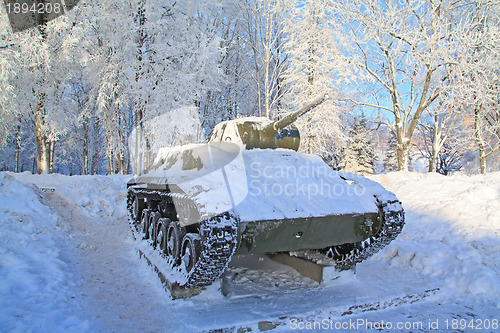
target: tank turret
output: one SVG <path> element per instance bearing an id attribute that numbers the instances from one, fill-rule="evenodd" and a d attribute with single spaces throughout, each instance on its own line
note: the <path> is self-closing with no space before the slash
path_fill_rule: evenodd
<path id="1" fill-rule="evenodd" d="M 264 149 L 270 148 L 271 149 L 281 148 L 290 149 L 297 151 L 300 144 L 300 135 L 298 129 L 293 124 L 298 118 L 311 110 L 328 99 L 328 95 L 325 94 L 320 96 L 297 111 L 293 112 L 281 119 L 274 122 L 264 117 L 251 117 L 241 118 L 223 122 L 215 126 L 214 130 L 209 142 L 232 142 L 240 145 L 244 145 L 247 149 L 253 149 L 257 148 Z"/>

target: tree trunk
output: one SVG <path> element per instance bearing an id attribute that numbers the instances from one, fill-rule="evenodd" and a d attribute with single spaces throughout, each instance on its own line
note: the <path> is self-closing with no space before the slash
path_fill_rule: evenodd
<path id="1" fill-rule="evenodd" d="M 88 149 L 88 145 L 87 140 L 84 140 L 83 145 L 84 145 L 83 150 L 83 173 L 84 175 L 88 175 L 89 173 L 89 166 Z"/>
<path id="2" fill-rule="evenodd" d="M 147 137 L 147 133 L 145 131 L 144 133 L 144 138 L 143 136 L 144 144 L 143 171 L 145 173 L 149 171 L 151 164 L 151 154 L 152 154 L 151 150 L 151 146 L 149 141 Z"/>
<path id="3" fill-rule="evenodd" d="M 94 119 L 93 126 L 94 144 L 91 170 L 91 174 L 96 175 L 98 172 L 98 167 L 99 151 L 98 146 L 99 148 L 97 136 L 99 129 L 99 121 L 97 117 Z"/>
<path id="4" fill-rule="evenodd" d="M 54 165 L 55 147 L 55 140 L 49 140 L 48 144 L 49 148 L 48 147 L 49 165 L 49 173 L 52 174 L 54 170 Z"/>
<path id="5" fill-rule="evenodd" d="M 257 91 L 257 95 L 258 113 L 259 117 L 262 117 L 262 111 L 261 90 L 261 81 L 259 67 L 258 56 L 256 48 L 254 48 L 254 55 L 255 73 L 256 87 Z M 257 41 L 254 42 L 257 43 Z"/>
<path id="6" fill-rule="evenodd" d="M 45 174 L 49 173 L 49 163 L 50 159 L 49 155 L 48 142 L 47 138 L 44 132 L 43 125 L 44 119 L 42 112 L 42 105 L 38 104 L 35 111 L 35 133 L 37 153 L 37 174 Z"/>
<path id="7" fill-rule="evenodd" d="M 122 147 L 121 147 L 119 152 L 120 164 L 120 168 L 119 173 L 122 175 L 126 173 L 127 168 L 126 157 L 126 153 L 128 144 L 127 125 L 127 118 L 125 114 L 122 114 L 121 143 Z"/>
<path id="8" fill-rule="evenodd" d="M 19 124 L 16 128 L 15 141 L 15 147 L 14 166 L 14 172 L 19 172 L 19 165 L 20 147 L 20 143 L 21 139 L 20 137 L 21 127 Z"/>
<path id="9" fill-rule="evenodd" d="M 143 137 L 143 127 L 142 120 L 139 120 L 142 114 L 140 111 L 136 112 L 136 120 L 135 143 L 134 166 L 134 170 L 133 170 L 135 175 L 141 175 L 142 173 L 143 149 L 143 143 L 142 145 Z"/>
<path id="10" fill-rule="evenodd" d="M 439 142 L 438 127 L 437 120 L 435 120 L 432 135 L 432 144 L 431 155 L 429 161 L 429 165 L 428 172 L 436 172 L 437 168 L 438 159 L 440 148 Z"/>
<path id="11" fill-rule="evenodd" d="M 397 100 L 397 96 L 393 95 L 392 97 L 393 101 L 395 120 L 395 131 L 397 143 L 396 150 L 397 159 L 398 167 L 398 171 L 408 171 L 409 157 L 409 141 L 406 136 L 405 126 L 401 117 L 401 109 Z"/>
<path id="12" fill-rule="evenodd" d="M 431 156 L 429 159 L 429 165 L 428 172 L 435 172 L 437 171 L 438 153 L 435 148 L 435 144 L 432 144 L 432 149 Z"/>
<path id="13" fill-rule="evenodd" d="M 404 142 L 400 143 L 398 137 L 397 151 L 398 171 L 408 171 L 409 169 L 409 146 L 408 144 Z"/>
<path id="14" fill-rule="evenodd" d="M 47 141 L 45 137 L 39 132 L 41 131 L 37 131 L 36 137 L 37 155 L 37 173 L 40 174 L 48 174 L 49 172 L 49 152 Z"/>
<path id="15" fill-rule="evenodd" d="M 486 173 L 486 150 L 484 140 L 482 136 L 481 119 L 481 107 L 477 107 L 475 111 L 475 136 L 479 151 L 479 155 L 480 169 L 482 174 Z"/>
<path id="16" fill-rule="evenodd" d="M 113 150 L 110 148 L 108 148 L 108 159 L 109 173 L 110 175 L 114 174 L 113 157 Z"/>
<path id="17" fill-rule="evenodd" d="M 83 142 L 83 174 L 88 176 L 89 172 L 89 160 L 88 153 L 89 155 L 88 146 L 88 135 L 89 137 L 88 128 L 88 121 L 86 117 L 83 122 L 83 128 L 84 134 L 83 132 L 84 137 Z"/>
<path id="18" fill-rule="evenodd" d="M 143 137 L 144 133 L 144 126 L 143 122 L 144 116 L 146 110 L 145 105 L 146 101 L 140 99 L 136 101 L 134 110 L 136 135 L 134 161 L 134 174 L 139 175 L 143 173 L 144 153 Z M 146 55 L 143 53 L 148 35 L 145 26 L 147 20 L 145 13 L 145 0 L 140 0 L 138 5 L 136 21 L 138 26 L 137 46 L 137 61 L 138 65 L 136 69 L 135 78 L 137 84 L 144 74 L 142 72 L 146 65 Z"/>
<path id="19" fill-rule="evenodd" d="M 117 155 L 116 160 L 117 158 L 118 173 L 121 175 L 125 174 L 124 173 L 124 154 L 121 148 Z"/>
<path id="20" fill-rule="evenodd" d="M 312 132 L 312 117 L 310 116 L 308 116 L 307 131 L 307 152 L 308 154 L 312 154 L 312 141 L 313 137 Z"/>
<path id="21" fill-rule="evenodd" d="M 270 97 L 271 99 L 270 92 L 269 72 L 270 68 L 270 53 L 269 49 L 266 44 L 264 54 L 265 60 L 263 63 L 263 68 L 264 74 L 263 72 L 264 84 L 264 96 L 265 116 L 266 118 L 270 119 Z"/>

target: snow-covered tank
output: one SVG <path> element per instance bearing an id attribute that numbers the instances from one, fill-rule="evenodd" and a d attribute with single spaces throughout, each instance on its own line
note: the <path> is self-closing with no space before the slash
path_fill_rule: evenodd
<path id="1" fill-rule="evenodd" d="M 210 284 L 221 276 L 234 254 L 247 254 L 287 252 L 316 261 L 328 258 L 340 269 L 346 269 L 365 259 L 386 245 L 400 233 L 404 224 L 404 210 L 396 197 L 377 183 L 358 175 L 333 171 L 320 157 L 296 152 L 300 142 L 299 132 L 292 123 L 300 116 L 324 101 L 324 95 L 303 108 L 276 122 L 260 117 L 241 118 L 220 123 L 215 128 L 208 144 L 196 144 L 161 149 L 148 173 L 134 178 L 128 185 L 128 207 L 134 232 L 140 242 L 149 244 L 141 250 L 154 264 L 168 282 L 182 289 L 202 287 Z"/>

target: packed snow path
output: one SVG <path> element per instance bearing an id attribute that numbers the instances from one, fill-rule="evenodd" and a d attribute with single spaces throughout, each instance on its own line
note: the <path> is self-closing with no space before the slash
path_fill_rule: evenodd
<path id="1" fill-rule="evenodd" d="M 154 286 L 156 280 L 146 277 L 150 271 L 137 257 L 129 228 L 120 206 L 115 210 L 106 210 L 112 208 L 104 201 L 88 202 L 89 206 L 94 207 L 100 205 L 98 214 L 90 214 L 78 206 L 69 202 L 56 191 L 47 193 L 48 204 L 63 220 L 71 226 L 71 242 L 74 246 L 73 250 L 75 255 L 69 258 L 80 278 L 84 282 L 82 293 L 87 300 L 87 317 L 91 322 L 95 323 L 98 330 L 123 332 L 124 331 L 140 331 L 146 327 L 161 327 L 164 322 L 159 316 L 158 309 L 167 306 L 161 303 L 162 297 L 157 297 L 158 293 L 163 293 L 160 286 Z M 123 199 L 122 192 L 115 193 Z M 104 181 L 105 186 L 112 182 Z M 68 250 L 72 251 L 70 243 Z"/>
<path id="2" fill-rule="evenodd" d="M 225 276 L 230 297 L 221 296 L 219 282 L 191 299 L 173 301 L 153 271 L 137 254 L 127 220 L 125 208 L 125 177 L 81 177 L 14 175 L 20 182 L 45 188 L 44 192 L 20 184 L 8 175 L 2 174 L 1 222 L 4 227 L 0 247 L 0 274 L 4 279 L 0 294 L 0 326 L 7 330 L 66 331 L 163 331 L 190 332 L 226 328 L 229 332 L 241 329 L 287 331 L 316 324 L 333 325 L 343 332 L 369 331 L 393 331 L 399 322 L 413 327 L 399 331 L 427 332 L 433 330 L 429 325 L 437 323 L 440 331 L 477 331 L 469 327 L 462 328 L 451 326 L 461 320 L 484 326 L 482 331 L 495 331 L 491 325 L 498 317 L 500 306 L 499 264 L 500 236 L 500 174 L 470 177 L 462 176 L 448 177 L 403 173 L 373 177 L 396 194 L 403 202 L 407 215 L 407 224 L 400 237 L 371 259 L 359 265 L 356 274 L 345 272 L 338 278 L 321 285 L 300 276 L 293 270 L 262 258 L 231 268 Z M 45 257 L 33 257 L 27 254 L 43 247 L 51 249 Z M 35 292 L 23 289 L 23 285 L 35 285 L 39 289 Z M 52 315 L 45 317 L 35 315 L 42 308 Z M 42 230 L 34 236 L 28 232 L 35 227 Z M 491 322 L 489 330 L 478 319 Z M 17 281 L 22 275 L 26 281 L 22 286 Z M 57 280 L 57 285 L 53 287 L 46 280 Z M 7 241 L 15 237 L 22 238 L 21 242 Z M 346 326 L 354 321 L 358 327 Z M 386 326 L 380 327 L 382 319 Z"/>

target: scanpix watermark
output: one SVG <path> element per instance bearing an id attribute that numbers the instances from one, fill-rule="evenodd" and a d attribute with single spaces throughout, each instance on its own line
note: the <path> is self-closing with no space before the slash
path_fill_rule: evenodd
<path id="1" fill-rule="evenodd" d="M 249 195 L 258 196 L 285 196 L 292 197 L 294 196 L 306 198 L 309 200 L 317 196 L 330 198 L 352 196 L 359 197 L 365 195 L 366 191 L 365 187 L 358 184 L 344 181 L 331 169 L 328 166 L 309 163 L 300 166 L 290 165 L 264 165 L 258 161 L 250 164 L 248 176 L 249 184 Z"/>
<path id="2" fill-rule="evenodd" d="M 466 329 L 473 330 L 499 330 L 499 319 L 485 319 L 477 318 L 467 319 L 463 318 L 459 319 L 455 318 L 449 319 L 437 318 L 424 321 L 398 321 L 396 322 L 384 320 L 378 320 L 374 321 L 361 318 L 337 321 L 329 319 L 325 319 L 312 321 L 303 321 L 292 317 L 289 322 L 290 329 L 303 331 L 306 330 L 315 331 L 326 330 L 330 331 L 334 330 L 339 331 L 378 331 L 382 330 L 407 331 L 422 331 L 457 330 L 462 330 Z"/>
<path id="3" fill-rule="evenodd" d="M 338 197 L 353 196 L 359 197 L 364 195 L 366 193 L 366 189 L 361 186 L 351 186 L 340 183 L 334 183 L 328 182 L 322 179 L 315 183 L 310 183 L 305 179 L 296 178 L 294 182 L 284 183 L 278 183 L 264 179 L 251 179 L 249 182 L 249 195 L 258 196 L 286 196 L 290 197 L 295 196 L 305 197 L 309 200 L 317 196 L 332 198 Z"/>
<path id="4" fill-rule="evenodd" d="M 292 163 L 288 165 L 284 164 L 276 165 L 272 164 L 270 165 L 260 162 L 252 162 L 250 165 L 250 177 L 257 178 L 272 178 L 276 179 L 293 178 L 321 177 L 335 179 L 337 176 L 333 170 L 325 164 L 320 164 L 308 162 L 304 164 L 297 166 Z"/>
<path id="5" fill-rule="evenodd" d="M 43 25 L 52 20 L 66 13 L 74 7 L 75 7 L 80 0 L 47 0 L 43 1 L 33 0 L 4 0 L 5 12 L 7 13 L 11 27 L 14 32 L 19 32 L 34 27 Z"/>

